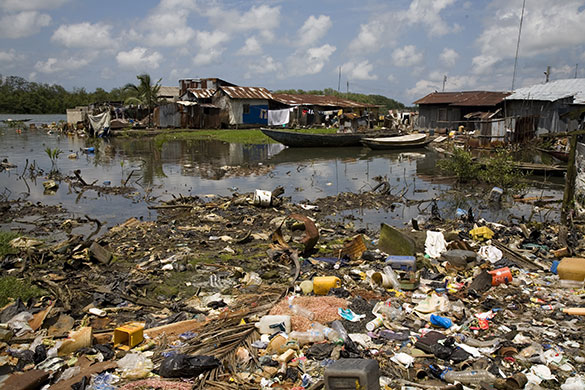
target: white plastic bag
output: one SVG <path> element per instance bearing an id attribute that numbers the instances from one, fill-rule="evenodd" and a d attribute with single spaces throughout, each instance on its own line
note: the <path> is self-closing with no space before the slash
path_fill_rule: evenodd
<path id="1" fill-rule="evenodd" d="M 447 242 L 445 240 L 442 232 L 427 231 L 427 235 L 425 243 L 425 250 L 426 254 L 432 258 L 436 258 L 440 257 L 441 253 L 445 251 L 447 246 Z"/>
<path id="2" fill-rule="evenodd" d="M 118 366 L 121 370 L 121 377 L 127 379 L 139 379 L 146 378 L 150 373 L 153 368 L 153 364 L 151 360 L 142 354 L 138 353 L 131 353 L 133 354 L 128 354 L 118 361 Z"/>
<path id="3" fill-rule="evenodd" d="M 32 332 L 32 328 L 29 325 L 28 321 L 34 317 L 31 313 L 25 311 L 16 315 L 10 319 L 7 323 L 10 329 L 14 332 L 16 336 L 21 336 L 28 332 Z"/>

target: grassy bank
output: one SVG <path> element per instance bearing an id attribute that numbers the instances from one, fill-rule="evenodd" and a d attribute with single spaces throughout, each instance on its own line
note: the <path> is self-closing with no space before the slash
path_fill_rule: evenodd
<path id="1" fill-rule="evenodd" d="M 160 147 L 166 142 L 174 140 L 215 140 L 233 143 L 252 144 L 261 144 L 278 143 L 266 136 L 258 129 L 243 129 L 241 130 L 194 130 L 174 131 L 167 133 L 162 133 L 155 136 L 155 146 Z M 306 129 L 294 130 L 302 133 L 325 134 L 335 133 L 337 129 L 333 128 L 330 129 L 320 128 L 314 129 Z"/>

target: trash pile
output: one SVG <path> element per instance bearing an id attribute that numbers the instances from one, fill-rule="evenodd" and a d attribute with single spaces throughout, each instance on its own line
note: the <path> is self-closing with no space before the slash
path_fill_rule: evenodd
<path id="1" fill-rule="evenodd" d="M 160 215 L 155 223 L 131 219 L 98 237 L 70 235 L 65 241 L 50 245 L 26 236 L 10 240 L 11 251 L 2 258 L 3 275 L 29 281 L 44 291 L 24 302 L 18 299 L 0 309 L 0 387 L 10 389 L 114 390 L 119 389 L 417 389 L 550 389 L 576 390 L 585 388 L 585 360 L 583 326 L 585 287 L 585 249 L 579 227 L 545 226 L 521 221 L 512 225 L 474 219 L 472 211 L 457 210 L 458 220 L 443 220 L 435 208 L 429 218 L 413 220 L 405 230 L 384 224 L 375 232 L 330 220 L 331 209 L 347 207 L 331 200 L 293 205 L 276 190 L 228 197 L 181 197 L 155 207 Z M 380 202 L 393 196 L 385 191 L 368 193 L 369 202 Z"/>

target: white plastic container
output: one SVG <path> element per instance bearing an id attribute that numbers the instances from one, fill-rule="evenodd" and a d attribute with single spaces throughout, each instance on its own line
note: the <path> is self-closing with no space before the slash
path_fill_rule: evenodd
<path id="1" fill-rule="evenodd" d="M 268 191 L 256 189 L 254 194 L 253 203 L 254 205 L 258 205 L 263 207 L 267 207 L 270 206 L 272 194 L 271 191 Z"/>
<path id="2" fill-rule="evenodd" d="M 254 325 L 258 328 L 260 333 L 265 334 L 273 334 L 282 331 L 281 327 L 277 326 L 280 324 L 283 324 L 285 333 L 291 333 L 291 320 L 289 315 L 265 315 Z"/>

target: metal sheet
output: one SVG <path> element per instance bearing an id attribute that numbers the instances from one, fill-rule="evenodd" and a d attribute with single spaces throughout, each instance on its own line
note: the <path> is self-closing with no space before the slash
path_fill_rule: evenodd
<path id="1" fill-rule="evenodd" d="M 529 100 L 554 101 L 565 98 L 570 97 L 574 98 L 573 104 L 585 104 L 585 78 L 579 78 L 575 79 L 567 79 L 554 81 L 542 84 L 538 84 L 531 86 L 515 90 L 514 93 L 507 97 L 506 100 Z"/>

